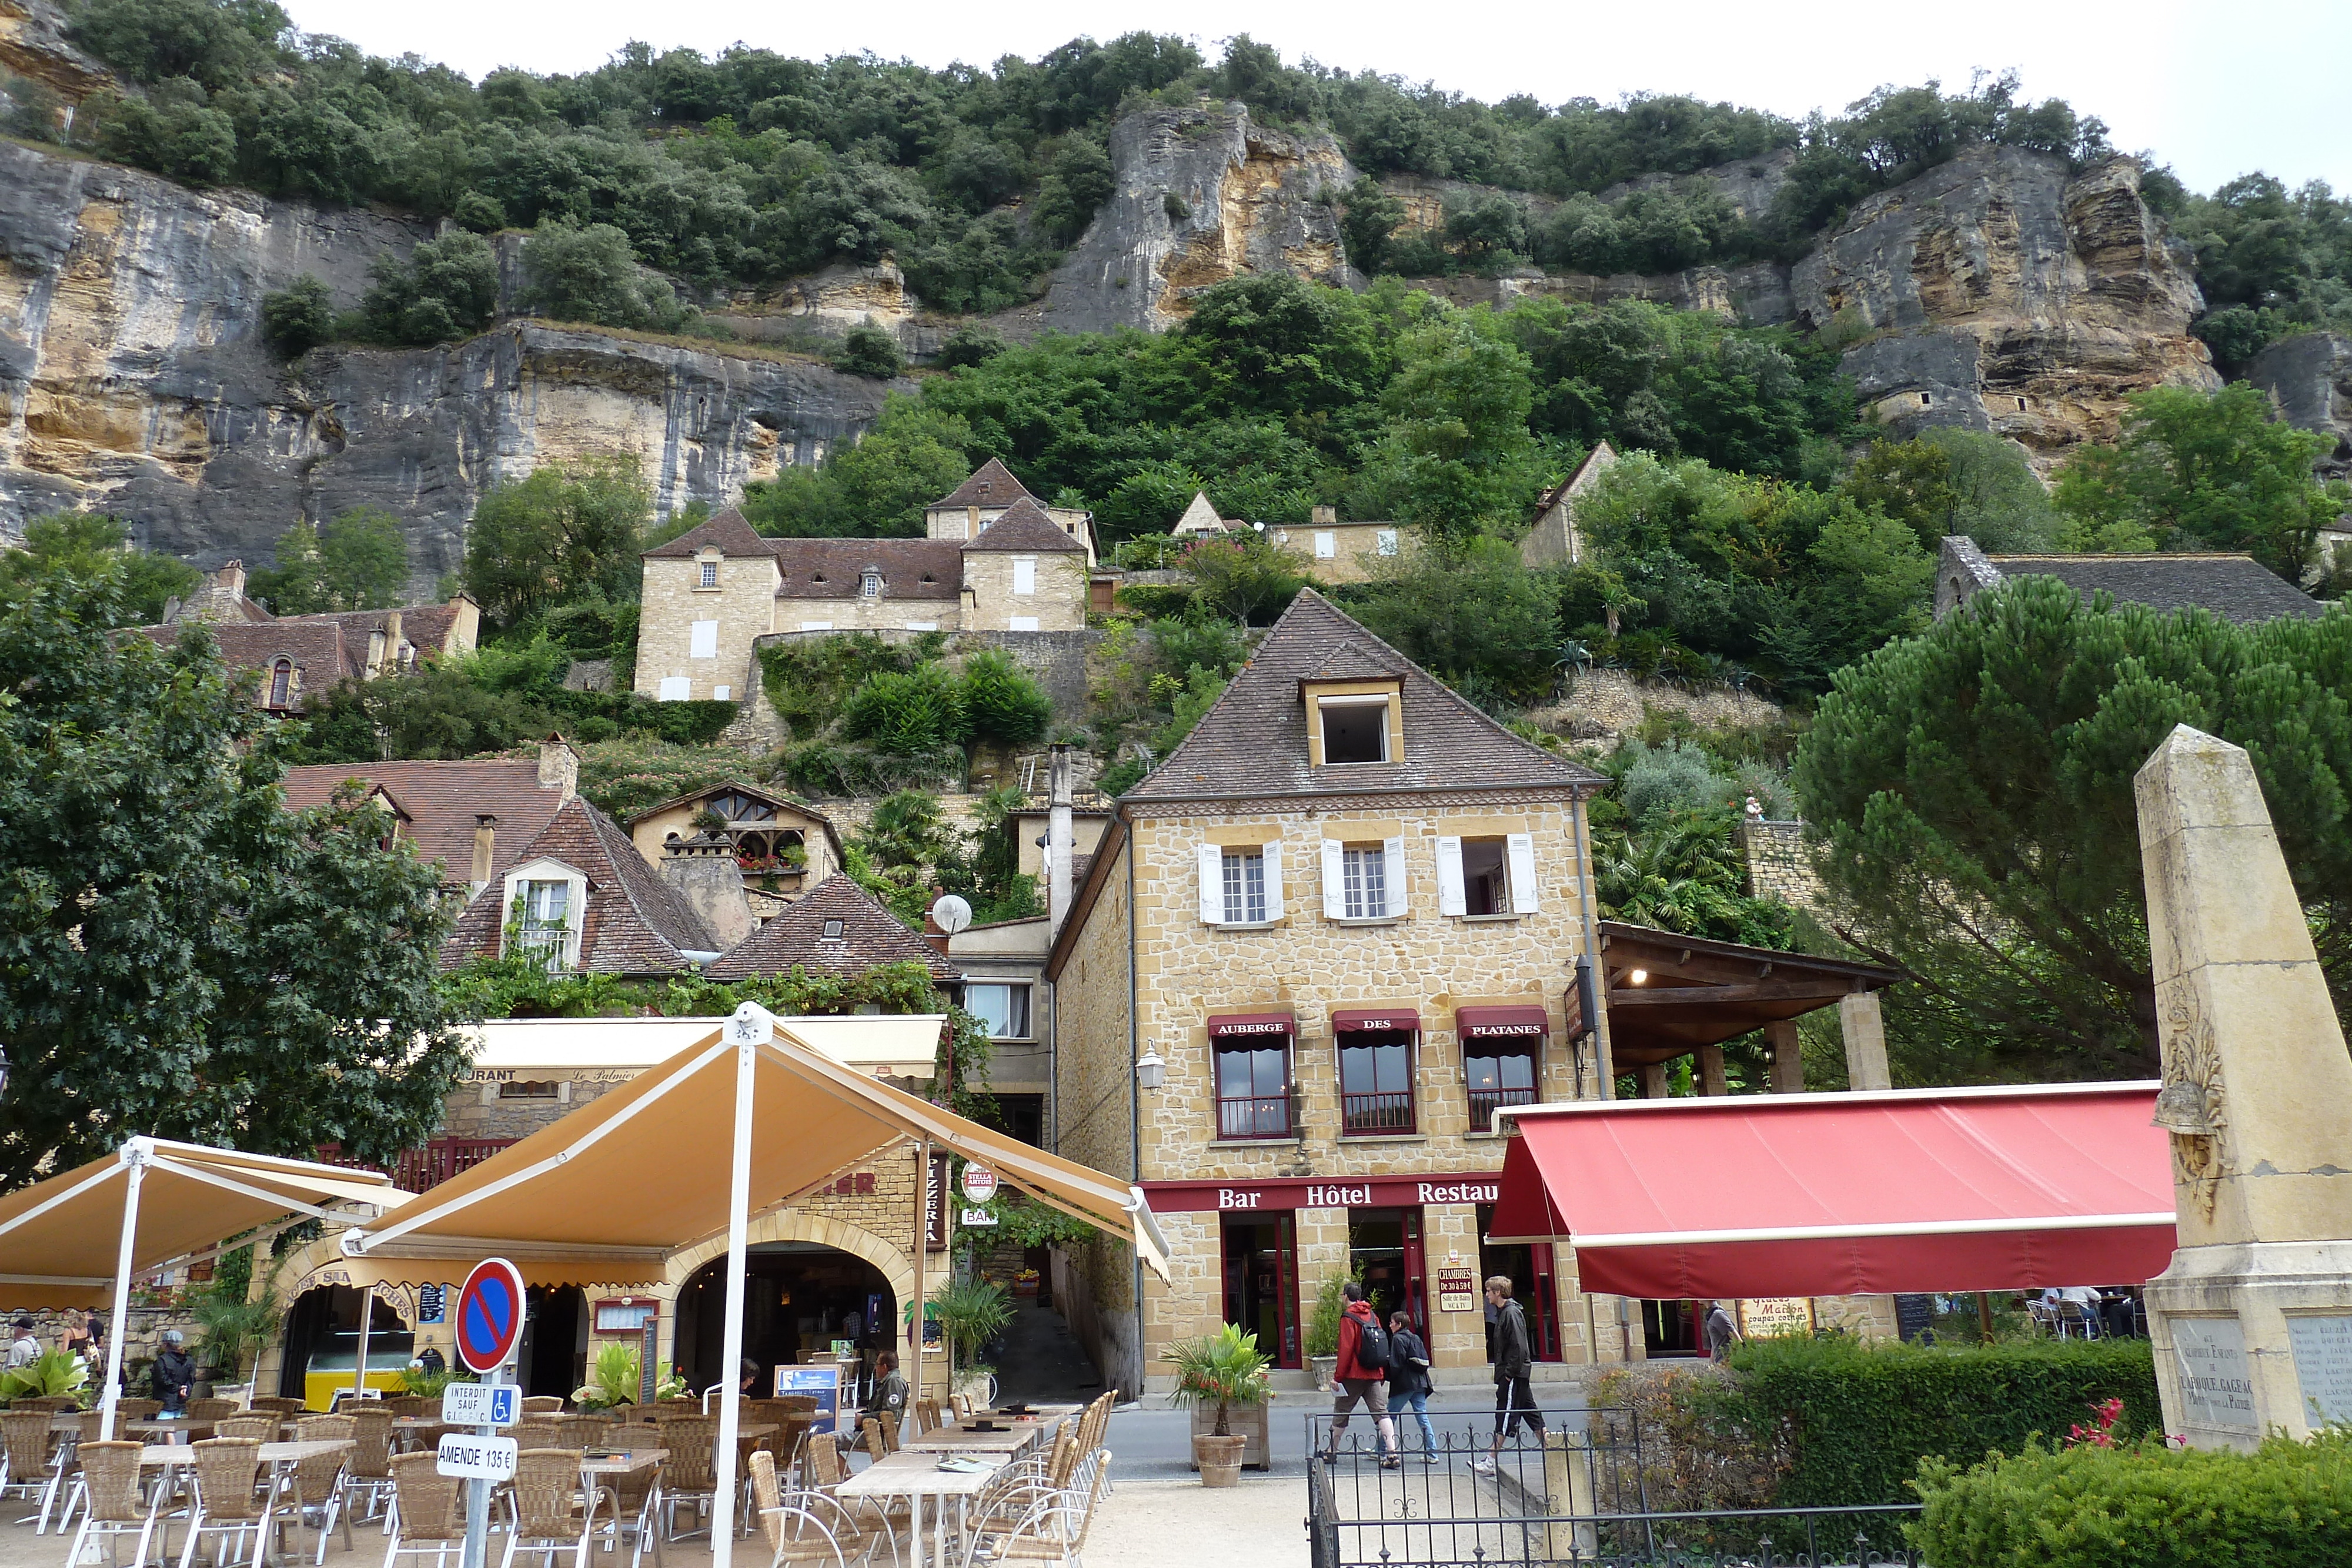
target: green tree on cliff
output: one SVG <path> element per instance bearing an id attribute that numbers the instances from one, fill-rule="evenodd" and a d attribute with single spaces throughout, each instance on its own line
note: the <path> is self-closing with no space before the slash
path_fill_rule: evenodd
<path id="1" fill-rule="evenodd" d="M 2132 776 L 2177 723 L 2187 723 L 2249 748 L 2340 1009 L 2352 999 L 2352 615 L 2240 626 L 2195 610 L 2164 616 L 2141 606 L 2090 604 L 2057 580 L 2029 577 L 1970 601 L 1924 635 L 1895 643 L 1841 673 L 1798 748 L 1793 774 L 1841 936 L 1874 958 L 1905 967 L 1917 982 L 1897 992 L 1889 1021 L 1903 1071 L 1916 1082 L 1986 1077 L 2153 1076 L 2159 1056 Z"/>
<path id="2" fill-rule="evenodd" d="M 0 1186 L 101 1155 L 130 1130 L 306 1158 L 329 1142 L 362 1159 L 385 1160 L 434 1130 L 467 1054 L 437 991 L 437 946 L 450 919 L 435 871 L 389 839 L 381 810 L 350 798 L 299 813 L 286 810 L 277 784 L 291 727 L 257 708 L 248 680 L 230 678 L 201 626 L 167 650 L 145 637 L 94 634 L 126 619 L 120 571 L 20 575 L 0 592 L 0 1027 L 13 1066 L 0 1113 Z"/>
<path id="3" fill-rule="evenodd" d="M 174 557 L 130 547 L 123 523 L 105 514 L 65 512 L 34 519 L 27 525 L 21 550 L 0 552 L 0 591 L 60 574 L 85 581 L 110 579 L 116 586 L 112 594 L 94 599 L 88 612 L 94 623 L 104 627 L 159 623 L 170 601 L 191 594 L 203 580 L 198 570 Z"/>
<path id="4" fill-rule="evenodd" d="M 305 521 L 293 524 L 278 542 L 276 565 L 251 574 L 248 594 L 268 603 L 274 613 L 283 615 L 397 607 L 404 600 L 409 568 L 405 537 L 399 518 L 380 508 L 360 506 L 336 516 L 321 531 Z"/>
<path id="5" fill-rule="evenodd" d="M 652 496 L 633 461 L 605 460 L 541 466 L 524 480 L 494 486 L 479 500 L 468 532 L 464 581 L 486 614 L 509 628 L 593 589 L 614 603 L 636 600 L 641 578 L 637 551 L 652 509 Z"/>

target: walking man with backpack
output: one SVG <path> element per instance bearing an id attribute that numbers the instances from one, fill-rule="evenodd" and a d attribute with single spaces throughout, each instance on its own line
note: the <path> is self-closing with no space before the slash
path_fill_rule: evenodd
<path id="1" fill-rule="evenodd" d="M 1334 1455 L 1355 1405 L 1361 1402 L 1375 1417 L 1383 1469 L 1400 1469 L 1395 1430 L 1388 1411 L 1388 1381 L 1392 1344 L 1358 1281 L 1349 1280 L 1342 1288 L 1347 1303 L 1340 1324 L 1335 1375 L 1338 1385 L 1327 1458 Z"/>
<path id="2" fill-rule="evenodd" d="M 1494 1341 L 1494 1377 L 1496 1390 L 1495 1430 L 1487 1458 L 1472 1461 L 1472 1469 L 1483 1474 L 1495 1473 L 1498 1453 L 1507 1435 L 1516 1433 L 1523 1421 L 1540 1443 L 1546 1427 L 1531 1388 L 1532 1347 L 1523 1308 L 1512 1299 L 1513 1282 L 1507 1276 L 1498 1275 L 1485 1281 L 1486 1303 L 1496 1310 Z"/>

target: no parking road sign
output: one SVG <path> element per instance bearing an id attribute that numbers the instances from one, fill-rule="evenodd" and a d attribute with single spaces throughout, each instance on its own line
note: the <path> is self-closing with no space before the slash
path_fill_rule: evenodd
<path id="1" fill-rule="evenodd" d="M 459 1295 L 456 1315 L 456 1343 L 461 1362 L 470 1370 L 485 1376 L 506 1364 L 513 1351 L 524 1323 L 525 1287 L 519 1270 L 509 1260 L 493 1258 L 479 1262 L 469 1274 Z"/>

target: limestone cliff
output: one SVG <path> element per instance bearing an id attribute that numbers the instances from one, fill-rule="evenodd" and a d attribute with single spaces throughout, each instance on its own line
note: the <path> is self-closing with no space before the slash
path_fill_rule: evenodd
<path id="1" fill-rule="evenodd" d="M 2336 446 L 2320 459 L 2319 471 L 2326 477 L 2352 477 L 2352 339 L 2337 333 L 2313 331 L 2285 339 L 2264 349 L 2245 368 L 2245 379 L 2270 393 L 2282 419 L 2299 427 L 2331 436 Z"/>
<path id="2" fill-rule="evenodd" d="M 1913 181 L 1869 198 L 1793 268 L 1790 287 L 1800 323 L 1856 340 L 1843 359 L 1868 406 L 1899 429 L 1953 423 L 2012 436 L 2045 461 L 2078 441 L 2113 439 L 2126 393 L 2164 382 L 2218 387 L 2206 348 L 2187 330 L 2203 303 L 2188 263 L 2140 196 L 2137 162 L 2120 157 L 2072 176 L 2063 161 L 2009 148 L 1978 149 Z"/>
<path id="3" fill-rule="evenodd" d="M 1045 326 L 1066 331 L 1105 330 L 1122 325 L 1156 330 L 1188 316 L 1197 290 L 1240 275 L 1282 270 L 1326 283 L 1348 285 L 1360 280 L 1346 262 L 1335 213 L 1318 195 L 1351 184 L 1357 174 L 1337 142 L 1327 135 L 1304 138 L 1255 125 L 1243 105 L 1145 110 L 1121 119 L 1109 138 L 1116 188 L 1108 202 L 1055 274 L 1041 307 L 1014 314 L 1008 326 Z"/>
<path id="4" fill-rule="evenodd" d="M 628 454 L 639 459 L 664 516 L 691 500 L 734 500 L 745 482 L 858 436 L 878 411 L 885 386 L 784 354 L 733 352 L 520 322 L 459 345 L 416 350 L 321 350 L 289 367 L 268 351 L 258 334 L 261 297 L 308 271 L 328 281 L 340 307 L 356 305 L 374 255 L 406 252 L 429 227 L 372 212 L 274 202 L 238 192 L 200 193 L 111 165 L 0 142 L 0 534 L 61 506 L 114 509 L 137 523 L 140 542 L 208 566 L 233 556 L 261 562 L 287 526 L 366 502 L 387 507 L 407 520 L 418 590 L 459 564 L 463 528 L 483 486 L 551 458 Z"/>

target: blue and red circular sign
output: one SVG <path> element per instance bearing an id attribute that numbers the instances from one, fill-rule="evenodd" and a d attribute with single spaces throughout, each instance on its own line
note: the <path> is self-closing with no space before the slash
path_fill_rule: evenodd
<path id="1" fill-rule="evenodd" d="M 522 1329 L 525 1314 L 525 1286 L 519 1270 L 509 1260 L 493 1258 L 479 1262 L 469 1274 L 459 1295 L 456 1314 L 456 1343 L 460 1360 L 469 1371 L 487 1376 L 509 1361 Z"/>

